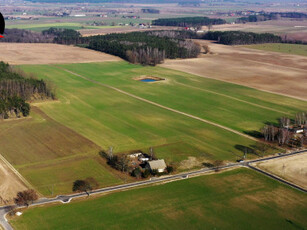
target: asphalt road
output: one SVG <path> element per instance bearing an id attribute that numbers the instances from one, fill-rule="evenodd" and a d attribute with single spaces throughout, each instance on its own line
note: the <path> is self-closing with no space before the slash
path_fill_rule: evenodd
<path id="1" fill-rule="evenodd" d="M 54 198 L 42 198 L 30 205 L 31 206 L 43 205 L 45 204 L 59 202 L 64 203 L 68 203 L 73 199 L 85 197 L 96 194 L 101 194 L 115 191 L 119 191 L 132 188 L 164 182 L 169 182 L 174 180 L 187 179 L 192 176 L 196 176 L 215 171 L 218 168 L 206 168 L 198 170 L 182 173 L 174 175 L 166 176 L 158 178 L 153 178 L 149 180 L 137 182 L 115 186 L 94 190 L 88 193 L 79 193 L 68 195 L 60 195 Z M 303 151 L 298 151 L 287 154 L 282 154 L 275 156 L 268 157 L 244 162 L 234 163 L 219 167 L 219 170 L 232 168 L 239 167 L 247 167 L 258 172 L 287 185 L 293 188 L 306 193 L 306 190 L 296 185 L 282 179 L 259 169 L 252 166 L 250 164 L 264 161 L 286 157 L 306 152 L 306 150 L 301 150 Z M 12 230 L 12 228 L 6 220 L 5 217 L 9 210 L 8 206 L 0 208 L 0 224 L 3 226 L 4 230 Z"/>

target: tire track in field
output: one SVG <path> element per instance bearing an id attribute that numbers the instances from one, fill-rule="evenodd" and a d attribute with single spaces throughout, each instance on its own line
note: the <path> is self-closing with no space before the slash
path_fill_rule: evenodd
<path id="1" fill-rule="evenodd" d="M 130 93 L 117 88 L 112 86 L 107 85 L 102 83 L 88 78 L 64 68 L 57 66 L 55 66 L 55 67 L 73 75 L 93 83 L 107 88 L 111 89 L 120 93 L 136 99 L 155 106 L 175 113 L 180 114 L 193 119 L 215 126 L 233 133 L 246 138 L 250 139 L 254 141 L 258 141 L 257 139 L 230 128 L 216 123 L 196 116 L 165 106 L 149 100 L 143 98 Z"/>
<path id="2" fill-rule="evenodd" d="M 233 100 L 234 100 L 248 104 L 264 109 L 270 110 L 276 112 L 282 113 L 284 114 L 291 115 L 291 113 L 286 112 L 275 109 L 265 106 L 260 105 L 255 103 L 250 102 L 237 98 L 224 94 L 209 90 L 203 89 L 198 87 L 192 86 L 178 82 L 175 82 L 178 84 L 187 87 L 199 90 L 210 93 L 225 97 L 229 98 Z"/>

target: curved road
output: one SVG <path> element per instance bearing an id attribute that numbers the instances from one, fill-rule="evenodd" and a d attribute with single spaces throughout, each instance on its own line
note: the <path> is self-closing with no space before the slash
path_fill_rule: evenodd
<path id="1" fill-rule="evenodd" d="M 72 199 L 84 197 L 88 196 L 92 194 L 100 194 L 127 189 L 153 184 L 164 182 L 169 182 L 182 179 L 187 179 L 191 176 L 196 176 L 215 171 L 218 168 L 206 168 L 198 170 L 158 178 L 154 178 L 149 180 L 137 182 L 115 186 L 94 190 L 88 193 L 80 193 L 68 195 L 61 195 L 54 198 L 44 198 L 40 199 L 29 206 L 34 206 L 58 202 L 65 203 L 69 203 Z M 245 162 L 234 163 L 219 167 L 218 170 L 239 167 L 247 167 L 261 173 L 289 186 L 300 191 L 307 193 L 307 190 L 273 175 L 263 171 L 250 165 L 250 164 L 264 161 L 286 157 L 303 153 L 307 153 L 307 150 L 297 151 L 286 154 L 281 154 L 274 156 L 253 160 Z M 12 230 L 12 228 L 6 220 L 5 215 L 10 211 L 10 206 L 0 207 L 0 223 L 4 228 L 6 230 Z"/>

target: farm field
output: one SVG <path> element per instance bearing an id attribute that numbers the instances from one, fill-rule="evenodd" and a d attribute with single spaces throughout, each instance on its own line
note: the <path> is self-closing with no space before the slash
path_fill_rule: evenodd
<path id="1" fill-rule="evenodd" d="M 2 61 L 7 62 L 12 65 L 29 64 L 45 64 L 68 63 L 97 62 L 110 61 L 117 61 L 122 59 L 117 57 L 103 53 L 77 47 L 71 46 L 62 45 L 54 44 L 45 44 L 23 43 L 0 43 L 0 50 L 1 48 L 0 59 Z"/>
<path id="2" fill-rule="evenodd" d="M 274 43 L 270 44 L 263 44 L 251 45 L 245 46 L 245 47 L 254 49 L 267 51 L 278 52 L 282 53 L 298 55 L 307 56 L 307 45 L 291 44 L 277 43 Z"/>
<path id="3" fill-rule="evenodd" d="M 80 29 L 79 32 L 80 32 L 82 36 L 86 36 L 103 35 L 111 33 L 125 33 L 139 31 L 143 31 L 162 30 L 178 30 L 178 27 L 174 27 L 158 26 L 153 26 L 150 28 L 142 29 L 137 27 L 127 26 L 121 26 L 119 27 L 109 27 L 97 29 Z"/>
<path id="4" fill-rule="evenodd" d="M 301 83 L 307 80 L 307 57 L 298 55 L 291 55 L 273 52 L 269 52 L 241 47 L 235 46 L 228 46 L 211 43 L 203 40 L 197 40 L 201 45 L 208 44 L 213 54 L 206 55 L 202 54 L 199 58 L 194 59 L 176 60 L 167 60 L 160 66 L 182 71 L 200 76 L 206 78 L 211 78 L 247 86 L 262 90 L 301 99 L 302 100 L 307 100 L 306 92 L 307 88 L 307 85 Z"/>
<path id="5" fill-rule="evenodd" d="M 236 30 L 259 33 L 273 33 L 279 35 L 283 37 L 286 35 L 288 39 L 307 41 L 307 20 L 295 20 L 284 19 L 280 20 L 271 20 L 259 22 L 254 22 L 243 24 L 231 24 L 219 25 L 213 26 L 213 30 L 225 31 Z M 204 27 L 204 31 L 208 28 Z"/>
<path id="6" fill-rule="evenodd" d="M 119 88 L 133 94 L 168 107 L 203 118 L 244 133 L 260 130 L 265 122 L 277 122 L 277 119 L 285 115 L 293 115 L 307 106 L 307 102 L 300 101 L 265 93 L 244 87 L 215 80 L 207 79 L 176 71 L 155 67 L 146 67 L 136 66 L 123 62 L 117 63 L 97 63 L 62 65 L 62 67 L 69 70 L 96 81 Z M 145 83 L 133 79 L 142 76 L 150 76 L 152 75 L 166 80 L 153 83 Z M 263 119 L 265 113 L 266 120 Z M 222 93 L 220 89 L 224 89 Z"/>
<path id="7" fill-rule="evenodd" d="M 110 26 L 91 26 L 84 24 L 75 22 L 72 22 L 68 23 L 43 23 L 37 24 L 33 23 L 29 24 L 12 24 L 7 26 L 8 29 L 12 29 L 13 28 L 30 30 L 38 32 L 42 32 L 40 31 L 46 30 L 52 27 L 57 28 L 61 28 L 78 30 L 83 29 L 92 29 L 113 28 Z"/>
<path id="8" fill-rule="evenodd" d="M 0 139 L 1 153 L 41 194 L 46 195 L 70 193 L 73 181 L 80 179 L 84 179 L 87 177 L 95 177 L 101 186 L 120 183 L 123 182 L 114 174 L 108 170 L 106 163 L 97 158 L 100 148 L 92 142 L 73 131 L 53 120 L 36 107 L 32 107 L 32 112 L 30 118 L 0 122 Z M 5 186 L 5 181 L 0 180 L 0 186 Z M 12 176 L 11 183 L 19 180 L 13 180 Z"/>
<path id="9" fill-rule="evenodd" d="M 256 164 L 256 166 L 264 170 L 294 183 L 306 189 L 307 189 L 307 152 L 306 153 L 281 159 L 279 160 L 272 160 Z"/>
<path id="10" fill-rule="evenodd" d="M 307 211 L 306 206 L 307 198 L 304 194 L 248 169 L 243 168 L 221 173 L 193 178 L 160 185 L 136 189 L 107 195 L 102 197 L 79 201 L 75 201 L 66 205 L 52 205 L 24 210 L 22 216 L 9 220 L 15 229 L 57 229 L 61 226 L 61 229 L 134 229 L 138 228 L 145 229 L 199 229 L 203 228 L 210 229 L 246 229 L 246 225 L 251 229 L 280 229 L 280 225 L 287 229 L 303 229 L 307 227 L 306 217 Z"/>
<path id="11" fill-rule="evenodd" d="M 255 143 L 244 135 L 259 129 L 267 122 L 276 122 L 279 117 L 286 115 L 293 115 L 302 108 L 306 108 L 306 102 L 271 94 L 240 86 L 210 79 L 206 79 L 180 72 L 157 67 L 144 67 L 123 62 L 107 62 L 103 63 L 72 64 L 51 66 L 45 65 L 25 65 L 21 68 L 27 72 L 35 71 L 38 77 L 52 80 L 56 86 L 60 103 L 41 104 L 40 108 L 52 118 L 79 133 L 104 149 L 114 146 L 114 152 L 124 152 L 140 149 L 146 151 L 153 146 L 158 158 L 163 158 L 168 162 L 180 162 L 194 156 L 202 161 L 219 159 L 235 161 L 242 156 L 242 146 L 254 147 Z M 242 136 L 224 129 L 144 102 L 123 94 L 115 90 L 97 84 L 97 82 L 116 87 L 125 91 L 168 107 L 203 118 L 239 132 Z M 133 78 L 150 74 L 167 79 L 165 81 L 149 83 L 134 80 Z M 65 68 L 97 81 L 96 83 L 83 79 L 65 71 Z M 253 154 L 248 154 L 250 158 L 257 157 Z M 223 88 L 223 93 L 219 90 Z"/>
<path id="12" fill-rule="evenodd" d="M 192 156 L 209 160 L 219 159 L 234 160 L 242 155 L 241 151 L 235 148 L 236 144 L 255 145 L 254 141 L 241 136 L 205 123 L 157 107 L 124 95 L 108 88 L 105 88 L 86 80 L 77 77 L 53 66 L 41 65 L 28 66 L 22 66 L 23 70 L 31 72 L 35 69 L 37 76 L 52 80 L 57 86 L 57 91 L 59 99 L 61 103 L 47 104 L 42 104 L 40 108 L 50 116 L 66 126 L 71 128 L 104 149 L 108 149 L 112 145 L 115 152 L 129 151 L 141 149 L 148 151 L 149 147 L 154 146 L 158 157 L 164 158 L 168 162 L 178 162 L 184 160 L 189 156 Z M 125 72 L 129 72 L 138 69 L 146 69 L 140 66 L 131 65 L 125 62 L 119 62 L 115 65 L 111 63 L 94 64 L 94 66 L 88 65 L 82 66 L 86 71 L 91 69 L 102 75 L 120 78 L 120 76 L 125 76 Z M 177 148 L 171 148 L 172 145 L 182 147 L 179 152 Z M 69 65 L 79 71 L 79 64 L 75 66 Z M 134 84 L 139 84 L 134 80 L 129 80 Z"/>

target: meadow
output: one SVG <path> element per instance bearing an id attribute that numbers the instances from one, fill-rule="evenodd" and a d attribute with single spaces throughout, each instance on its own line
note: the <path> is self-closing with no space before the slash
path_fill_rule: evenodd
<path id="1" fill-rule="evenodd" d="M 87 177 L 92 177 L 96 178 L 100 186 L 114 185 L 124 181 L 110 170 L 104 161 L 97 157 L 100 147 L 68 128 L 53 120 L 36 107 L 32 107 L 32 111 L 29 118 L 14 120 L 0 122 L 0 137 L 1 154 L 37 189 L 40 194 L 47 196 L 66 193 L 71 193 L 72 183 L 78 179 L 84 179 Z M 44 102 L 48 104 L 54 102 Z"/>
<path id="2" fill-rule="evenodd" d="M 76 201 L 66 205 L 51 205 L 24 210 L 22 216 L 13 218 L 9 221 L 15 229 L 116 229 L 238 229 L 262 229 L 287 229 L 303 229 L 307 227 L 306 214 L 306 195 L 248 169 L 242 168 L 221 173 L 193 178 L 169 183 L 110 194 L 102 197 Z"/>
<path id="3" fill-rule="evenodd" d="M 33 110 L 31 119 L 13 121 L 15 126 L 2 126 L 4 137 L 0 140 L 0 144 L 3 148 L 3 154 L 22 174 L 31 183 L 44 195 L 67 193 L 71 192 L 71 185 L 74 180 L 91 176 L 97 179 L 101 187 L 121 183 L 126 179 L 112 170 L 98 155 L 100 149 L 107 150 L 111 145 L 116 153 L 142 150 L 146 153 L 152 146 L 157 157 L 165 159 L 167 163 L 177 165 L 192 157 L 199 163 L 217 160 L 234 161 L 241 158 L 245 147 L 255 148 L 256 142 L 244 136 L 260 129 L 266 122 L 276 122 L 279 117 L 287 115 L 292 116 L 302 108 L 306 108 L 306 102 L 259 91 L 241 86 L 199 77 L 184 73 L 159 67 L 144 67 L 120 61 L 115 62 L 51 65 L 26 65 L 20 66 L 25 72 L 35 72 L 37 77 L 51 80 L 57 87 L 57 102 L 38 103 L 39 108 Z M 115 90 L 98 84 L 98 82 L 112 86 L 154 102 L 216 123 L 216 126 L 153 105 L 121 93 Z M 133 78 L 149 75 L 165 78 L 163 82 L 148 83 L 138 81 Z M 65 71 L 70 70 L 97 82 L 92 82 Z M 257 154 L 249 152 L 247 158 L 256 158 Z M 218 127 L 218 125 L 233 129 L 234 132 Z M 281 150 L 271 149 L 267 154 Z M 186 169 L 195 167 L 195 165 L 188 165 Z"/>
<path id="4" fill-rule="evenodd" d="M 249 145 L 255 144 L 255 142 L 244 137 L 202 122 L 183 116 L 124 95 L 111 89 L 102 87 L 94 83 L 77 77 L 54 66 L 41 65 L 33 66 L 29 65 L 21 67 L 23 70 L 31 72 L 35 69 L 37 76 L 52 80 L 57 87 L 57 93 L 60 103 L 56 103 L 42 104 L 40 108 L 51 117 L 66 126 L 71 128 L 96 144 L 106 150 L 109 146 L 113 146 L 115 152 L 119 152 L 143 149 L 148 151 L 149 147 L 156 147 L 168 145 L 181 145 L 182 149 L 171 153 L 166 149 L 158 154 L 158 157 L 164 157 L 169 162 L 185 160 L 187 156 L 206 157 L 212 160 L 217 159 L 234 160 L 243 153 L 234 147 L 238 143 Z M 118 62 L 114 63 L 96 64 L 102 68 L 94 70 L 98 73 L 104 73 L 112 75 L 117 78 L 124 75 L 125 71 L 129 71 L 137 69 L 143 69 L 143 67 L 131 65 L 125 62 Z M 88 70 L 96 67 L 89 64 L 82 67 Z M 134 80 L 130 80 L 135 84 L 142 83 Z"/>
<path id="5" fill-rule="evenodd" d="M 254 131 L 259 131 L 266 122 L 276 123 L 281 116 L 293 116 L 296 112 L 300 111 L 307 106 L 306 102 L 262 92 L 242 86 L 204 78 L 185 73 L 157 67 L 144 67 L 132 65 L 125 62 L 118 62 L 114 63 L 90 63 L 82 64 L 62 65 L 62 67 L 93 80 L 116 87 L 130 93 L 160 104 L 222 125 L 244 133 L 248 133 Z M 153 83 L 145 83 L 133 79 L 141 76 L 157 76 L 166 80 Z"/>
<path id="6" fill-rule="evenodd" d="M 116 29 L 116 26 L 111 26 L 107 25 L 105 26 L 91 26 L 84 24 L 76 22 L 66 22 L 68 23 L 62 22 L 64 23 L 38 23 L 34 24 L 32 23 L 28 24 L 22 23 L 24 24 L 9 24 L 6 28 L 10 29 L 14 28 L 21 29 L 30 30 L 38 32 L 40 32 L 44 30 L 47 30 L 52 27 L 56 28 L 71 29 L 77 30 L 84 29 L 92 29 L 111 28 L 115 27 Z"/>
<path id="7" fill-rule="evenodd" d="M 291 54 L 298 55 L 307 56 L 307 45 L 293 44 L 275 43 L 271 44 L 261 44 L 245 46 L 245 47 L 259 50 L 270 51 L 283 53 L 287 54 Z"/>

